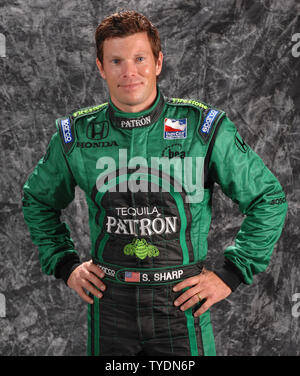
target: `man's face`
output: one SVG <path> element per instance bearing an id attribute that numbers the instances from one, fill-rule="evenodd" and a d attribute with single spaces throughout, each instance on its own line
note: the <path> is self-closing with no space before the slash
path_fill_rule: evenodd
<path id="1" fill-rule="evenodd" d="M 97 59 L 96 61 L 102 78 L 106 80 L 113 104 L 119 109 L 126 112 L 139 112 L 144 110 L 151 106 L 156 97 L 156 80 L 161 71 L 162 67 L 163 56 L 161 51 L 157 60 L 155 60 L 147 34 L 148 33 L 138 33 L 122 38 L 111 38 L 104 41 L 103 50 L 103 64 Z"/>

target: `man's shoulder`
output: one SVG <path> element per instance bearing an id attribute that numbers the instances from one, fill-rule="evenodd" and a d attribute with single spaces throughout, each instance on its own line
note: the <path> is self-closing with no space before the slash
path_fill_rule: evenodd
<path id="1" fill-rule="evenodd" d="M 211 107 L 210 105 L 201 101 L 193 99 L 177 98 L 172 97 L 168 97 L 167 99 L 166 97 L 166 103 L 171 105 L 178 106 L 188 106 L 193 107 L 201 111 L 206 110 Z"/>
<path id="2" fill-rule="evenodd" d="M 100 104 L 92 106 L 81 108 L 72 112 L 70 116 L 74 119 L 85 116 L 92 115 L 99 112 L 103 111 L 104 109 L 108 107 L 108 102 L 105 102 Z"/>
<path id="3" fill-rule="evenodd" d="M 105 102 L 100 104 L 82 108 L 71 111 L 70 113 L 64 116 L 57 118 L 56 121 L 57 127 L 60 128 L 67 127 L 65 128 L 71 127 L 71 126 L 74 122 L 76 120 L 83 117 L 94 116 L 101 112 L 108 107 L 108 102 Z"/>
<path id="4" fill-rule="evenodd" d="M 74 143 L 76 134 L 75 129 L 75 123 L 77 123 L 76 126 L 77 131 L 82 128 L 86 128 L 84 125 L 89 123 L 88 120 L 92 116 L 96 118 L 101 115 L 101 112 L 108 107 L 108 102 L 106 102 L 101 104 L 88 107 L 81 108 L 73 111 L 69 114 L 65 116 L 56 119 L 56 127 L 60 137 L 65 152 L 69 152 L 71 150 Z M 84 121 L 77 122 L 78 119 L 82 119 Z"/>
<path id="5" fill-rule="evenodd" d="M 210 140 L 216 126 L 221 123 L 220 119 L 222 119 L 227 115 L 224 111 L 216 107 L 201 101 L 193 99 L 175 98 L 166 98 L 166 103 L 172 106 L 186 107 L 190 107 L 194 109 L 199 113 L 198 132 L 202 140 L 206 143 Z"/>

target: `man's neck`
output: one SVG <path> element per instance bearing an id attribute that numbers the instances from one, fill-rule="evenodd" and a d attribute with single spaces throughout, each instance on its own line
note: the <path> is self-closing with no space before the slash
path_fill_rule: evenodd
<path id="1" fill-rule="evenodd" d="M 145 107 L 140 111 L 134 112 L 130 112 L 120 111 L 110 99 L 110 103 L 108 109 L 109 117 L 112 123 L 116 126 L 120 128 L 124 128 L 128 129 L 139 128 L 149 126 L 155 123 L 159 118 L 163 110 L 164 106 L 164 99 L 159 90 L 157 96 L 153 104 L 145 109 Z"/>
<path id="2" fill-rule="evenodd" d="M 115 99 L 116 98 L 111 97 L 111 101 L 112 103 L 119 111 L 129 113 L 137 113 L 145 111 L 150 108 L 151 108 L 155 101 L 157 97 L 157 88 L 154 93 L 145 101 L 140 104 L 135 104 L 135 105 L 123 103 L 121 103 Z"/>

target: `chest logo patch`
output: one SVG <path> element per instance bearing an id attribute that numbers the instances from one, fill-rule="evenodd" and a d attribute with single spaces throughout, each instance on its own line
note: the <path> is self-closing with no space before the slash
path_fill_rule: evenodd
<path id="1" fill-rule="evenodd" d="M 182 119 L 175 119 L 165 118 L 164 123 L 164 139 L 168 139 L 172 140 L 177 139 L 185 139 L 187 136 L 187 120 L 186 118 Z"/>
<path id="2" fill-rule="evenodd" d="M 144 239 L 133 239 L 132 243 L 128 244 L 124 247 L 124 254 L 127 255 L 134 255 L 138 258 L 142 260 L 146 258 L 147 256 L 150 257 L 155 257 L 159 255 L 159 251 L 156 246 L 146 243 L 148 242 Z"/>

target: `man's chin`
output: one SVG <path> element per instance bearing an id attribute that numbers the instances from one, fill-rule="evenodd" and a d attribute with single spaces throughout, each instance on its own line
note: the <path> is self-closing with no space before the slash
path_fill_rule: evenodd
<path id="1" fill-rule="evenodd" d="M 151 106 L 153 100 L 151 99 L 149 104 L 150 95 L 149 97 L 148 92 L 144 91 L 146 90 L 136 90 L 136 91 L 129 93 L 123 93 L 117 97 L 116 95 L 115 98 L 112 97 L 113 102 L 116 106 L 117 107 L 123 111 L 128 112 L 140 112 L 146 109 Z"/>
<path id="2" fill-rule="evenodd" d="M 137 90 L 129 93 L 125 93 L 122 97 L 123 101 L 127 103 L 128 105 L 132 104 L 133 105 L 138 105 L 142 103 L 145 99 L 146 96 L 145 95 L 141 90 L 137 91 Z"/>
<path id="3" fill-rule="evenodd" d="M 128 97 L 129 96 L 122 98 L 123 99 L 119 102 L 123 105 L 130 108 L 130 107 L 135 108 L 141 106 L 142 106 L 145 101 L 143 97 L 136 96 L 132 96 Z"/>

